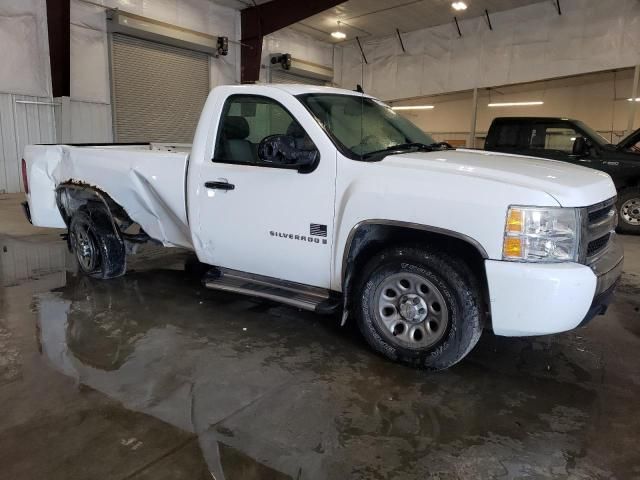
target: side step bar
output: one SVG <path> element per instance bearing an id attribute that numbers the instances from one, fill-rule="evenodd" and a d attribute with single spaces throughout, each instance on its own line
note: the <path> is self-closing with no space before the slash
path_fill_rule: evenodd
<path id="1" fill-rule="evenodd" d="M 213 268 L 204 276 L 203 283 L 206 288 L 242 294 L 271 300 L 306 310 L 324 314 L 330 314 L 336 312 L 342 305 L 342 299 L 332 295 L 329 290 L 319 288 L 273 278 L 246 273 L 233 270 L 218 268 Z"/>

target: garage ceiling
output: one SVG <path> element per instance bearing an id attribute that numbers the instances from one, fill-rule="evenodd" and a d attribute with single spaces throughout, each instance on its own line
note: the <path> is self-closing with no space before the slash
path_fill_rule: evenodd
<path id="1" fill-rule="evenodd" d="M 486 8 L 489 13 L 512 9 L 539 2 L 543 0 L 465 0 L 468 7 L 466 11 L 456 12 L 451 6 L 452 0 L 349 0 L 337 6 L 293 25 L 294 29 L 308 34 L 320 40 L 337 43 L 329 34 L 338 29 L 337 22 L 342 22 L 340 30 L 347 34 L 347 40 L 352 39 L 356 36 L 363 38 L 370 36 L 383 36 L 393 34 L 397 28 L 403 33 L 452 22 L 455 14 L 459 20 L 483 16 Z M 242 9 L 253 5 L 253 0 L 213 0 L 216 2 L 233 8 Z M 551 8 L 555 8 L 555 1 L 545 0 Z M 255 0 L 257 4 L 265 3 L 269 0 Z"/>

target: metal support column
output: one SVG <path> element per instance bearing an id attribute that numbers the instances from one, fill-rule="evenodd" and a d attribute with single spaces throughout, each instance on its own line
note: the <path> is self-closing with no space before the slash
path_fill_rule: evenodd
<path id="1" fill-rule="evenodd" d="M 629 116 L 627 128 L 626 135 L 629 135 L 634 129 L 634 124 L 636 113 L 638 101 L 637 100 L 640 96 L 638 91 L 640 78 L 640 64 L 635 66 L 633 86 L 629 111 Z"/>
<path id="2" fill-rule="evenodd" d="M 342 3 L 344 0 L 273 0 L 255 5 L 251 7 L 241 10 L 241 83 L 253 83 L 259 79 L 263 37 L 274 32 Z"/>
<path id="3" fill-rule="evenodd" d="M 472 112 L 469 138 L 467 144 L 468 148 L 475 148 L 476 124 L 478 104 L 478 89 L 474 87 L 473 93 L 473 97 Z"/>
<path id="4" fill-rule="evenodd" d="M 49 56 L 52 86 L 52 96 L 57 97 L 70 96 L 70 0 L 46 0 L 48 37 L 49 45 Z"/>

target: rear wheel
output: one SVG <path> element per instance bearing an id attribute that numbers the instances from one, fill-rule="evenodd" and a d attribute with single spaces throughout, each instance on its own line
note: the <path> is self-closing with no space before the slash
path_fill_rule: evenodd
<path id="1" fill-rule="evenodd" d="M 620 192 L 617 205 L 619 215 L 618 230 L 623 233 L 631 233 L 640 234 L 640 188 L 627 188 Z"/>
<path id="2" fill-rule="evenodd" d="M 420 247 L 398 247 L 384 251 L 370 260 L 364 270 L 356 290 L 355 312 L 360 330 L 367 341 L 374 349 L 391 359 L 412 365 L 434 370 L 445 369 L 455 364 L 467 355 L 479 340 L 484 319 L 479 285 L 470 269 L 462 262 L 439 250 Z"/>
<path id="3" fill-rule="evenodd" d="M 92 209 L 82 208 L 74 213 L 69 226 L 69 245 L 76 258 L 80 270 L 84 273 L 93 277 L 104 279 L 117 277 L 123 275 L 126 269 L 126 253 L 124 244 L 114 230 L 107 212 L 100 208 Z"/>

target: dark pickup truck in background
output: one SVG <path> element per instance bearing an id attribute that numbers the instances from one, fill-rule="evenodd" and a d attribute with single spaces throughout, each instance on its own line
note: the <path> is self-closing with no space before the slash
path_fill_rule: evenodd
<path id="1" fill-rule="evenodd" d="M 612 177 L 618 193 L 619 232 L 640 234 L 640 129 L 634 132 L 616 145 L 611 144 L 602 136 L 580 121 L 564 118 L 530 117 L 500 117 L 493 120 L 485 142 L 485 150 L 525 155 L 553 159 L 576 164 L 604 171 Z"/>

